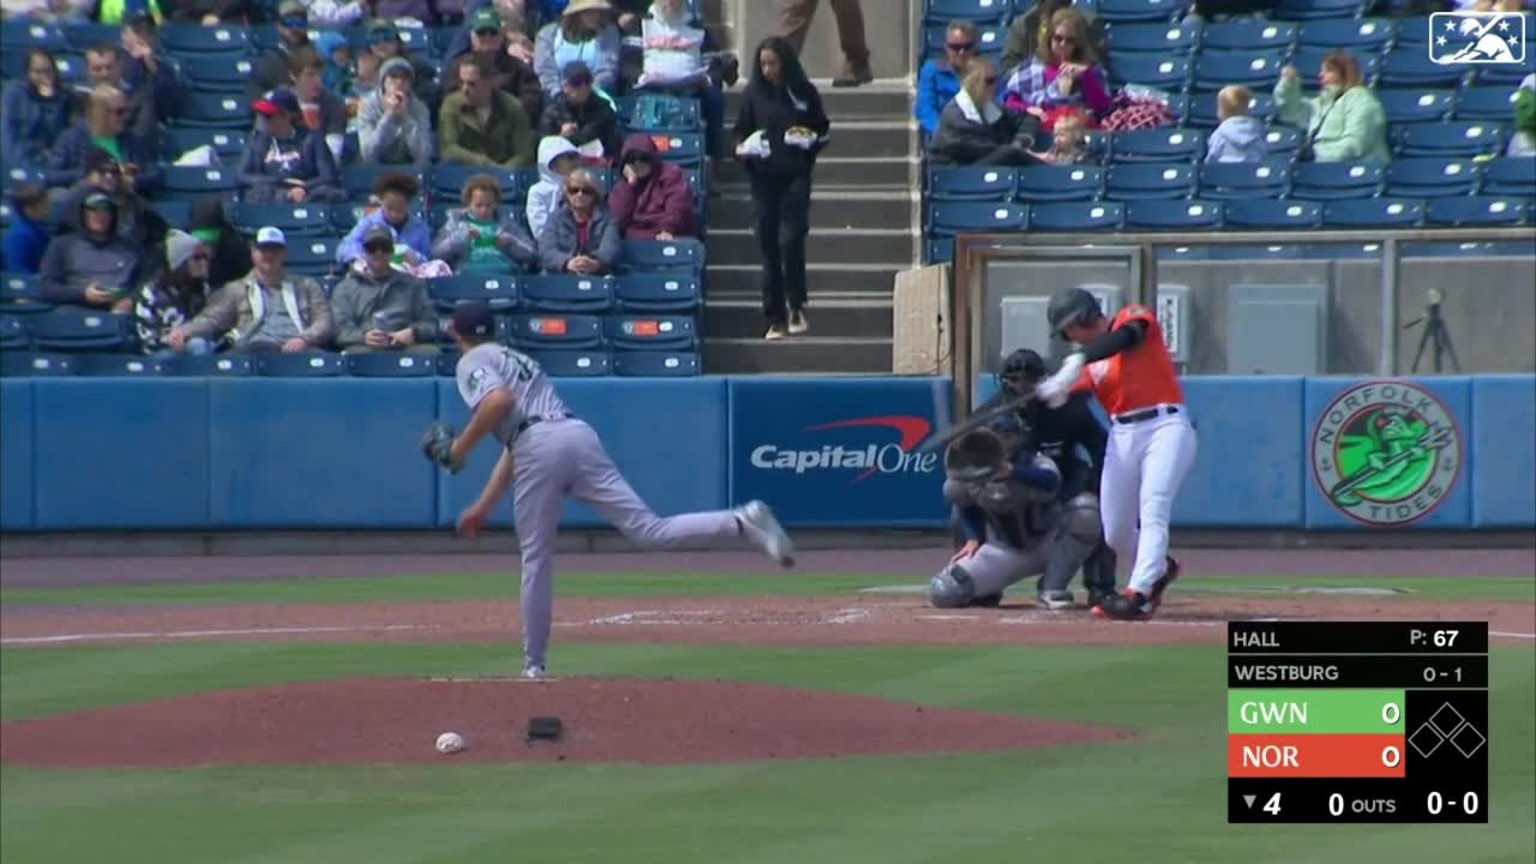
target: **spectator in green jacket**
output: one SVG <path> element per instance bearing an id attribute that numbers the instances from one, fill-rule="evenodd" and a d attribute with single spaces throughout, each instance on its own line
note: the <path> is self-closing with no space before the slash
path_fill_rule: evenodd
<path id="1" fill-rule="evenodd" d="M 1524 79 L 1517 91 L 1514 106 L 1514 133 L 1511 138 L 1507 153 L 1511 156 L 1536 157 L 1536 74 L 1531 74 Z"/>
<path id="2" fill-rule="evenodd" d="M 1322 90 L 1317 97 L 1303 97 L 1298 71 L 1290 65 L 1284 69 L 1274 92 L 1279 116 L 1287 123 L 1303 130 L 1307 136 L 1308 147 L 1303 149 L 1303 159 L 1309 148 L 1312 158 L 1319 162 L 1369 160 L 1387 163 L 1392 157 L 1387 138 L 1387 120 L 1380 101 L 1366 84 L 1358 60 L 1347 51 L 1333 51 L 1322 62 L 1318 78 Z"/>
<path id="3" fill-rule="evenodd" d="M 444 100 L 439 117 L 439 151 L 444 162 L 465 164 L 522 167 L 534 165 L 535 147 L 531 122 L 518 100 L 496 86 L 495 71 L 490 61 L 481 54 L 470 53 L 456 60 L 459 89 Z"/>

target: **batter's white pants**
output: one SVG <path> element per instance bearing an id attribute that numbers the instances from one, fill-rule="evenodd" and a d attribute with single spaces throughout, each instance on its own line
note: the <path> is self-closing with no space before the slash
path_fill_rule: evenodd
<path id="1" fill-rule="evenodd" d="M 1169 525 L 1172 503 L 1197 454 L 1197 438 L 1184 406 L 1179 406 L 1179 413 L 1128 424 L 1112 422 L 1100 487 L 1101 514 L 1106 541 L 1122 561 L 1133 561 L 1129 587 L 1147 596 L 1164 572 L 1169 544 Z"/>

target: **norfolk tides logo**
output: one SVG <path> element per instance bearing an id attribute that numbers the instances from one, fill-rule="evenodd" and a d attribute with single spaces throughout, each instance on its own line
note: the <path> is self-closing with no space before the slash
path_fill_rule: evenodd
<path id="1" fill-rule="evenodd" d="M 1424 388 L 1406 381 L 1384 380 L 1363 383 L 1344 390 L 1326 406 L 1311 435 L 1310 455 L 1315 481 L 1328 502 L 1351 520 L 1373 527 L 1403 527 L 1424 518 L 1440 506 L 1456 483 L 1462 467 L 1462 439 L 1454 418 L 1439 399 Z"/>

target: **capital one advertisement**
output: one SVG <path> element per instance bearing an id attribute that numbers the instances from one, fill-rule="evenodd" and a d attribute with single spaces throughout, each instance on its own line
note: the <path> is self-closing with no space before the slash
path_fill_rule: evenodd
<path id="1" fill-rule="evenodd" d="M 759 498 L 769 503 L 787 526 L 930 527 L 947 523 L 947 512 L 942 495 L 942 453 L 917 453 L 914 448 L 931 434 L 935 421 L 935 379 L 859 379 L 807 382 L 749 379 L 731 382 L 732 494 L 737 502 Z M 949 384 L 941 382 L 946 399 Z"/>

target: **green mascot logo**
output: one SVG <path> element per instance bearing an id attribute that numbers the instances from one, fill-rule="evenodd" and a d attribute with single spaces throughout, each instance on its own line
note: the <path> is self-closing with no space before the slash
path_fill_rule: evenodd
<path id="1" fill-rule="evenodd" d="M 1328 502 L 1351 520 L 1374 527 L 1402 527 L 1423 519 L 1440 506 L 1458 479 L 1462 462 L 1461 436 L 1453 417 L 1437 397 L 1424 388 L 1405 381 L 1374 381 L 1350 387 L 1333 399 L 1320 415 L 1311 440 L 1311 459 L 1315 481 Z"/>

